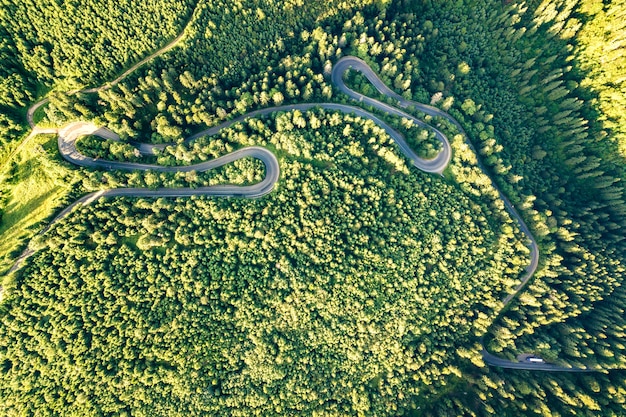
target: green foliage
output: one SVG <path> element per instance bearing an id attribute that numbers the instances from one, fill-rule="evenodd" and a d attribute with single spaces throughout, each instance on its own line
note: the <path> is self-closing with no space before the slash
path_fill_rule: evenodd
<path id="1" fill-rule="evenodd" d="M 397 12 L 415 12 L 427 34 L 421 61 L 419 82 L 427 87 L 435 103 L 441 103 L 446 96 L 454 101 L 451 113 L 462 122 L 497 181 L 528 218 L 542 247 L 542 265 L 532 285 L 491 329 L 494 340 L 489 349 L 511 358 L 522 352 L 535 352 L 548 360 L 566 366 L 624 368 L 623 328 L 624 226 L 624 199 L 623 120 L 621 112 L 624 52 L 622 42 L 624 2 L 613 2 L 607 8 L 594 1 L 548 1 L 512 4 L 503 10 L 492 1 L 460 9 L 456 3 L 421 5 L 396 2 Z M 480 387 L 480 415 L 545 415 L 568 414 L 575 410 L 577 415 L 622 415 L 623 399 L 588 390 L 578 379 L 566 376 L 538 378 L 544 383 L 528 388 L 527 375 L 501 375 Z M 464 414 L 478 405 L 461 395 L 443 409 L 438 404 L 428 412 L 434 415 Z M 625 379 L 617 372 L 614 378 L 588 377 L 613 392 L 623 389 Z M 399 68 L 408 58 L 389 62 Z M 457 71 L 467 63 L 469 71 Z M 414 41 L 406 40 L 406 50 Z"/>
<path id="2" fill-rule="evenodd" d="M 624 276 L 626 208 L 624 200 L 626 129 L 624 59 L 625 1 L 568 0 L 420 2 L 250 2 L 133 3 L 133 25 L 102 6 L 86 9 L 89 17 L 78 22 L 74 10 L 52 16 L 56 2 L 8 2 L 0 15 L 0 139 L 22 134 L 22 108 L 42 83 L 72 86 L 110 78 L 174 36 L 190 18 L 181 47 L 137 70 L 110 90 L 73 96 L 55 92 L 46 111 L 50 123 L 87 118 L 106 125 L 126 139 L 166 143 L 258 108 L 293 102 L 342 101 L 328 82 L 334 60 L 351 53 L 366 60 L 386 84 L 407 98 L 439 106 L 460 121 L 477 150 L 476 154 L 443 120 L 433 121 L 450 136 L 454 153 L 445 181 L 411 170 L 375 125 L 355 117 L 323 112 L 294 112 L 237 124 L 220 135 L 170 147 L 154 158 L 162 165 L 180 165 L 210 159 L 251 143 L 269 147 L 280 157 L 281 177 L 276 192 L 260 200 L 114 200 L 88 206 L 54 228 L 42 242 L 45 246 L 3 295 L 0 338 L 0 396 L 9 414 L 264 415 L 541 415 L 622 416 L 626 383 L 623 373 L 567 375 L 501 371 L 482 367 L 478 337 L 488 330 L 489 350 L 508 358 L 530 351 L 561 365 L 625 368 Z M 263 174 L 260 162 L 245 159 L 218 171 L 185 174 L 82 172 L 83 188 L 185 186 L 258 182 Z M 541 246 L 541 267 L 530 285 L 499 318 L 495 316 L 527 262 L 526 251 L 487 174 L 479 169 L 477 157 L 526 219 Z M 136 159 L 129 146 L 87 139 L 82 148 L 103 158 Z M 9 214 L 12 185 L 6 187 L 0 199 Z M 375 96 L 370 85 L 360 84 L 362 93 Z M 408 136 L 415 129 L 394 121 Z M 156 9 L 162 19 L 148 19 Z M 414 147 L 432 143 L 429 136 Z"/>
<path id="3" fill-rule="evenodd" d="M 490 315 L 507 285 L 521 270 L 525 255 L 501 223 L 486 221 L 490 211 L 481 198 L 407 166 L 389 138 L 370 121 L 332 112 L 283 113 L 266 120 L 251 120 L 222 133 L 220 140 L 233 142 L 233 146 L 260 144 L 274 147 L 280 155 L 281 179 L 275 192 L 260 200 L 218 199 L 102 200 L 83 208 L 53 228 L 46 237 L 46 247 L 36 253 L 5 300 L 6 313 L 1 318 L 0 358 L 4 375 L 0 382 L 4 407 L 10 413 L 114 414 L 128 410 L 137 415 L 198 415 L 228 413 L 232 415 L 370 415 L 392 415 L 411 406 L 417 398 L 445 386 L 449 374 L 458 372 L 455 346 L 476 338 L 482 317 Z M 293 128 L 301 119 L 314 128 Z M 349 136 L 344 133 L 346 124 L 353 127 Z M 204 153 L 201 143 L 192 151 Z M 116 388 L 124 380 L 125 390 Z"/>
<path id="4" fill-rule="evenodd" d="M 193 10 L 194 3 L 190 0 L 175 2 L 156 0 L 147 0 L 138 3 L 130 0 L 81 1 L 69 0 L 61 3 L 50 0 L 9 0 L 2 3 L 2 12 L 0 16 L 0 24 L 7 32 L 14 47 L 15 57 L 29 76 L 43 83 L 51 83 L 66 79 L 87 83 L 110 78 L 123 68 L 130 65 L 180 32 Z M 127 13 L 132 9 L 132 14 Z"/>
<path id="5" fill-rule="evenodd" d="M 135 162 L 140 161 L 141 155 L 137 149 L 130 144 L 111 140 L 105 140 L 93 135 L 80 137 L 77 142 L 77 149 L 83 154 L 87 156 L 109 160 L 121 160 Z"/>
<path id="6" fill-rule="evenodd" d="M 409 119 L 403 118 L 398 122 L 392 124 L 392 126 L 406 138 L 408 143 L 417 153 L 421 157 L 427 159 L 433 159 L 441 150 L 441 142 L 436 138 L 433 130 L 422 128 Z"/>

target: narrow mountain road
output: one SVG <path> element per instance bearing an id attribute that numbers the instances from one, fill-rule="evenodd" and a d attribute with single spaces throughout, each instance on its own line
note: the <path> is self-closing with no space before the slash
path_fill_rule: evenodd
<path id="1" fill-rule="evenodd" d="M 86 195 L 65 208 L 40 234 L 44 233 L 53 225 L 68 215 L 76 206 L 89 204 L 102 197 L 126 196 L 139 197 L 184 197 L 196 195 L 257 198 L 272 191 L 280 176 L 279 160 L 268 150 L 260 147 L 249 147 L 238 150 L 214 160 L 186 166 L 169 167 L 147 164 L 103 160 L 88 157 L 77 151 L 76 142 L 83 135 L 93 135 L 112 140 L 120 140 L 119 136 L 109 130 L 87 122 L 74 122 L 60 129 L 41 129 L 34 126 L 33 116 L 36 109 L 46 103 L 45 98 L 28 110 L 28 120 L 35 132 L 58 133 L 58 144 L 61 155 L 71 163 L 90 168 L 132 170 L 150 170 L 166 172 L 208 171 L 243 158 L 251 157 L 261 160 L 265 166 L 265 178 L 257 184 L 244 186 L 232 185 L 220 185 L 196 188 L 162 188 L 156 189 L 134 188 L 122 188 L 100 191 Z M 410 147 L 403 136 L 377 116 L 359 107 L 335 103 L 307 103 L 279 106 L 256 110 L 190 136 L 184 142 L 189 142 L 203 136 L 214 135 L 236 123 L 252 118 L 262 117 L 275 112 L 299 110 L 303 111 L 318 108 L 352 114 L 371 120 L 385 130 L 415 167 L 426 172 L 441 174 L 450 162 L 451 148 L 447 137 L 436 128 L 395 107 L 359 93 L 346 86 L 343 77 L 348 68 L 357 71 L 364 75 L 381 94 L 396 101 L 400 108 L 412 107 L 430 116 L 444 118 L 454 125 L 465 137 L 470 147 L 475 151 L 462 127 L 452 116 L 437 108 L 406 99 L 389 89 L 363 60 L 349 56 L 341 59 L 334 66 L 331 77 L 332 83 L 342 92 L 357 102 L 366 104 L 386 113 L 412 120 L 417 125 L 432 130 L 442 145 L 442 149 L 436 157 L 431 159 L 420 158 Z M 530 262 L 517 288 L 502 301 L 502 309 L 506 308 L 531 278 L 538 267 L 539 253 L 536 241 L 528 227 L 510 202 L 492 179 L 492 184 L 501 197 L 508 212 L 518 223 L 529 242 Z M 485 363 L 502 368 L 559 372 L 585 372 L 602 371 L 602 369 L 572 368 L 543 363 L 516 362 L 501 358 L 489 353 L 483 345 L 482 355 Z M 183 33 L 173 42 L 137 64 L 112 82 L 100 87 L 82 90 L 86 93 L 93 93 L 111 87 L 135 69 L 153 57 L 170 49 L 182 38 Z M 162 149 L 169 145 L 133 143 L 142 154 L 153 154 L 156 149 Z M 17 270 L 24 260 L 34 252 L 28 247 L 12 267 L 11 272 Z M 479 167 L 485 172 L 485 168 L 479 160 Z"/>
<path id="2" fill-rule="evenodd" d="M 141 60 L 125 71 L 115 79 L 100 86 L 90 88 L 74 90 L 67 93 L 69 95 L 73 95 L 79 93 L 95 93 L 109 89 L 118 84 L 122 80 L 149 61 L 173 49 L 185 36 L 187 32 L 187 27 L 193 20 L 194 10 L 191 17 L 179 35 L 167 44 Z M 31 128 L 35 130 L 34 116 L 35 112 L 41 107 L 49 103 L 49 98 L 44 98 L 30 107 L 27 112 L 27 121 Z"/>

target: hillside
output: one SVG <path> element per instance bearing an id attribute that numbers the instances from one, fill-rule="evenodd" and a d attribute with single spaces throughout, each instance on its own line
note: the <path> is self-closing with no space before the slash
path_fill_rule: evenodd
<path id="1" fill-rule="evenodd" d="M 157 1 L 88 3 L 8 0 L 1 5 L 0 124 L 0 268 L 4 269 L 0 298 L 0 408 L 3 415 L 184 415 L 539 416 L 544 415 L 621 416 L 626 398 L 625 244 L 626 74 L 625 2 L 588 0 L 419 2 L 406 0 L 309 2 L 244 0 L 233 3 L 189 0 L 172 5 Z M 33 109 L 35 128 L 28 125 L 27 109 Z M 231 158 L 225 166 L 208 161 Z"/>

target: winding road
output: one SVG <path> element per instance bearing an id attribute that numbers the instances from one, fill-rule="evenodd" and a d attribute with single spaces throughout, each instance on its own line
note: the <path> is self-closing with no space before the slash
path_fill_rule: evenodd
<path id="1" fill-rule="evenodd" d="M 102 197 L 128 196 L 137 197 L 186 197 L 195 195 L 258 198 L 272 191 L 280 176 L 279 164 L 274 154 L 265 148 L 253 146 L 240 149 L 216 159 L 192 165 L 169 167 L 147 164 L 101 160 L 82 155 L 76 148 L 76 142 L 81 136 L 92 135 L 111 140 L 120 141 L 119 136 L 111 131 L 88 122 L 74 122 L 60 129 L 39 128 L 34 125 L 33 116 L 36 109 L 47 103 L 47 98 L 31 106 L 28 112 L 28 121 L 34 133 L 57 133 L 59 150 L 64 159 L 74 164 L 90 168 L 132 170 L 149 170 L 166 172 L 208 171 L 240 159 L 249 157 L 259 159 L 265 166 L 265 178 L 255 185 L 219 185 L 195 188 L 161 188 L 157 189 L 135 188 L 119 188 L 95 192 L 84 196 L 67 207 L 52 220 L 39 234 L 43 234 L 53 225 L 70 214 L 76 206 L 89 204 Z M 432 130 L 442 145 L 441 152 L 432 159 L 421 159 L 409 146 L 402 135 L 378 117 L 360 107 L 334 103 L 307 103 L 279 106 L 257 110 L 197 133 L 184 140 L 189 142 L 203 136 L 214 135 L 234 124 L 250 118 L 262 117 L 275 112 L 299 110 L 304 111 L 316 108 L 352 114 L 371 120 L 385 130 L 415 167 L 426 172 L 440 174 L 444 171 L 451 159 L 451 148 L 447 137 L 436 128 L 398 108 L 413 108 L 431 116 L 444 118 L 454 125 L 464 136 L 469 146 L 475 151 L 463 128 L 452 116 L 437 108 L 406 99 L 388 88 L 364 61 L 348 55 L 336 62 L 331 75 L 332 84 L 341 92 L 357 102 L 366 104 L 386 113 L 412 120 L 417 125 Z M 507 307 L 528 282 L 538 267 L 539 255 L 537 243 L 530 230 L 508 199 L 498 188 L 492 178 L 492 185 L 498 192 L 509 214 L 515 219 L 528 240 L 530 252 L 530 262 L 515 291 L 502 300 L 503 305 L 501 311 Z M 502 368 L 560 372 L 585 372 L 602 371 L 602 369 L 570 368 L 544 363 L 517 362 L 501 358 L 489 353 L 483 345 L 482 356 L 486 364 Z M 364 75 L 381 94 L 396 101 L 398 107 L 393 106 L 363 95 L 349 88 L 343 80 L 343 76 L 349 68 Z M 81 91 L 85 93 L 93 93 L 113 86 L 132 71 L 156 55 L 170 49 L 182 38 L 182 34 L 173 42 L 142 61 L 113 81 L 103 86 Z M 167 146 L 137 143 L 136 148 L 143 154 L 148 155 Z M 28 246 L 10 270 L 15 271 L 34 251 Z M 488 172 L 479 160 L 478 165 L 484 172 Z"/>
<path id="2" fill-rule="evenodd" d="M 95 93 L 109 89 L 116 85 L 130 74 L 151 60 L 173 49 L 185 36 L 187 32 L 187 28 L 192 21 L 196 11 L 194 9 L 190 18 L 184 28 L 179 35 L 167 44 L 141 60 L 125 71 L 115 79 L 100 86 L 91 88 L 71 90 L 67 95 L 74 95 L 78 93 Z M 23 140 L 9 156 L 5 161 L 9 161 L 14 155 L 18 153 L 28 140 L 35 135 L 42 134 L 56 133 L 58 129 L 52 128 L 45 128 L 36 126 L 34 119 L 34 115 L 37 110 L 50 102 L 50 98 L 44 98 L 28 108 L 26 116 L 28 123 L 32 130 L 28 137 Z"/>

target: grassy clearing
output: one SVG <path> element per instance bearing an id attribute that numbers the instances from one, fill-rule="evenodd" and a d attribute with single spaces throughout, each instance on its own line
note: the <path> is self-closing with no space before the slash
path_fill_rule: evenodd
<path id="1" fill-rule="evenodd" d="M 40 222 L 50 217 L 58 207 L 65 204 L 64 199 L 72 190 L 76 182 L 75 172 L 63 166 L 59 161 L 55 135 L 39 135 L 31 138 L 25 146 L 0 171 L 1 214 L 0 223 L 0 271 L 9 268 L 25 244 L 39 229 Z"/>
<path id="2" fill-rule="evenodd" d="M 46 117 L 46 113 L 45 111 L 48 105 L 49 104 L 45 104 L 38 108 L 36 110 L 33 115 L 33 120 L 36 126 L 43 126 L 49 124 L 50 124 L 47 119 Z"/>

